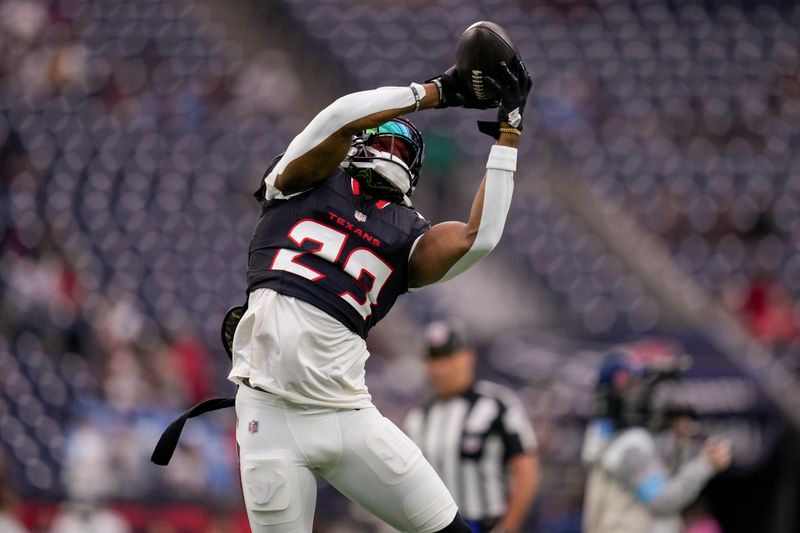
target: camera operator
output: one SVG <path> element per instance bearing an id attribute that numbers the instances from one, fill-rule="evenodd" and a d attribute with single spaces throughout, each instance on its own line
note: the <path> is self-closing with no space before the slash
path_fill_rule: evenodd
<path id="1" fill-rule="evenodd" d="M 709 479 L 730 465 L 731 449 L 728 441 L 711 437 L 703 442 L 697 455 L 680 465 L 673 473 L 659 454 L 654 436 L 647 425 L 653 417 L 651 401 L 656 384 L 666 379 L 678 379 L 681 370 L 678 364 L 656 367 L 632 363 L 625 354 L 613 353 L 607 356 L 601 366 L 597 387 L 599 417 L 588 426 L 584 444 L 583 459 L 589 470 L 584 502 L 583 531 L 587 533 L 679 533 L 684 530 L 680 512 L 692 502 Z"/>

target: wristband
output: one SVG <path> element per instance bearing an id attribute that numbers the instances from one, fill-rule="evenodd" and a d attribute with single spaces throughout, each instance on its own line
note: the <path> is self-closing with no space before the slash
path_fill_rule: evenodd
<path id="1" fill-rule="evenodd" d="M 426 92 L 424 86 L 420 84 L 416 83 L 412 83 L 410 86 L 415 102 L 415 111 L 419 111 L 421 106 L 421 99 L 425 96 Z"/>
<path id="2" fill-rule="evenodd" d="M 495 169 L 508 171 L 512 172 L 516 172 L 517 153 L 517 149 L 512 147 L 497 145 L 493 145 L 490 150 L 490 153 L 486 165 L 486 169 Z"/>
<path id="3" fill-rule="evenodd" d="M 436 78 L 431 81 L 436 85 L 438 91 L 439 101 L 437 105 L 441 105 L 443 102 L 443 91 L 442 84 L 440 79 Z"/>

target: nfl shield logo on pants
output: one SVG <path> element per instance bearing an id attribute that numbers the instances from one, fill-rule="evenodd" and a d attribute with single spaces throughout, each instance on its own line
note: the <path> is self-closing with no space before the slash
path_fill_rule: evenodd
<path id="1" fill-rule="evenodd" d="M 259 427 L 259 423 L 257 420 L 253 419 L 248 424 L 248 431 L 250 434 L 254 434 L 258 432 Z"/>

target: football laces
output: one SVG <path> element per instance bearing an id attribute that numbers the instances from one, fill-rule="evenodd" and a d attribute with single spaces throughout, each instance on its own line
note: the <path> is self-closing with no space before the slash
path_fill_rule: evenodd
<path id="1" fill-rule="evenodd" d="M 472 70 L 472 80 L 473 90 L 477 98 L 482 100 L 487 98 L 484 84 L 483 75 L 481 70 Z"/>

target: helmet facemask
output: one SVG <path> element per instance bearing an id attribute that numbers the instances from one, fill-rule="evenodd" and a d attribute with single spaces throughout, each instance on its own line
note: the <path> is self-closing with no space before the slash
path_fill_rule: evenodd
<path id="1" fill-rule="evenodd" d="M 347 157 L 340 166 L 374 195 L 411 206 L 410 197 L 418 182 L 424 151 L 424 145 L 421 134 L 408 120 L 396 118 L 375 128 L 370 128 L 355 137 Z"/>

